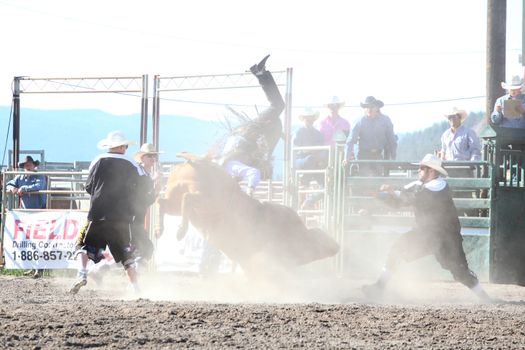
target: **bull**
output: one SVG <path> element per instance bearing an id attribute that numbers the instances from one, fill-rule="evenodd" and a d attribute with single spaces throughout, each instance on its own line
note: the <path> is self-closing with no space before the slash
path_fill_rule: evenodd
<path id="1" fill-rule="evenodd" d="M 176 154 L 187 161 L 174 166 L 169 175 L 165 198 L 159 199 L 160 217 L 161 224 L 164 213 L 182 217 L 176 236 L 180 240 L 187 234 L 189 222 L 196 227 L 210 243 L 239 265 L 248 273 L 253 270 L 259 271 L 270 264 L 274 266 L 286 269 L 335 255 L 339 249 L 338 244 L 321 229 L 308 229 L 296 212 L 289 207 L 269 202 L 261 202 L 251 197 L 242 191 L 237 181 L 219 166 L 206 158 L 184 152 Z"/>

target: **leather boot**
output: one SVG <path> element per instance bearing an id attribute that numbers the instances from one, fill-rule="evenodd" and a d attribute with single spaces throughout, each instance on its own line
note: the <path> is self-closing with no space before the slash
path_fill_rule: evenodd
<path id="1" fill-rule="evenodd" d="M 266 72 L 265 64 L 270 55 L 266 55 L 258 64 L 256 64 L 250 67 L 250 71 L 256 76 L 259 76 L 264 74 L 264 72 Z"/>

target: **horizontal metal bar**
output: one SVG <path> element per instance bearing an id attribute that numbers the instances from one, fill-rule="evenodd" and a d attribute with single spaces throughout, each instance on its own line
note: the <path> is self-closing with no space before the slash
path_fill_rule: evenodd
<path id="1" fill-rule="evenodd" d="M 347 184 L 351 186 L 367 186 L 371 187 L 375 186 L 379 188 L 381 184 L 386 184 L 402 186 L 418 179 L 415 178 L 395 177 L 355 177 L 351 176 L 346 178 L 347 180 Z M 483 188 L 481 189 L 491 188 L 491 178 L 447 178 L 446 180 L 450 187 Z"/>
<path id="2" fill-rule="evenodd" d="M 356 214 L 352 214 L 345 217 L 345 221 L 348 227 L 346 229 L 354 228 L 358 229 L 361 227 L 372 227 L 376 225 L 399 226 L 405 226 L 409 227 L 414 225 L 415 221 L 413 216 L 378 215 L 373 215 L 365 216 Z M 464 217 L 462 216 L 458 218 L 462 227 L 488 228 L 490 224 L 490 217 Z"/>
<path id="3" fill-rule="evenodd" d="M 372 206 L 383 207 L 388 208 L 386 204 L 381 200 L 374 197 L 364 196 L 351 196 L 346 198 L 346 206 L 349 208 L 360 208 Z M 487 198 L 453 198 L 454 203 L 456 208 L 467 209 L 490 209 L 491 200 Z"/>

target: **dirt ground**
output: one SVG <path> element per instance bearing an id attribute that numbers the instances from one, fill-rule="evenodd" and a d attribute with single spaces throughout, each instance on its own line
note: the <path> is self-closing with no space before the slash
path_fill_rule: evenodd
<path id="1" fill-rule="evenodd" d="M 241 276 L 224 276 L 211 279 L 162 273 L 142 276 L 143 292 L 139 298 L 129 292 L 121 272 L 113 271 L 100 286 L 91 280 L 77 295 L 70 295 L 67 290 L 74 278 L 62 277 L 47 277 L 37 280 L 26 277 L 0 276 L 0 348 L 44 349 L 105 348 L 130 349 L 228 348 L 388 349 L 427 348 L 439 349 L 525 349 L 525 288 L 517 286 L 484 284 L 487 290 L 492 296 L 505 300 L 495 304 L 479 304 L 467 288 L 452 282 L 422 282 L 418 284 L 395 281 L 382 301 L 366 301 L 360 290 L 363 281 L 351 281 L 340 278 L 318 278 L 310 280 L 281 281 L 272 285 L 247 280 Z"/>

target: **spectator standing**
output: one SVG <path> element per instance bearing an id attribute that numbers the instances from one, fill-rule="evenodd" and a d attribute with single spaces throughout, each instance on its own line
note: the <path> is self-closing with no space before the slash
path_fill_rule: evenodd
<path id="1" fill-rule="evenodd" d="M 345 142 L 350 132 L 350 124 L 347 120 L 340 116 L 339 111 L 344 105 L 346 103 L 336 96 L 333 96 L 330 102 L 324 105 L 329 109 L 329 115 L 322 119 L 320 123 L 319 128 L 320 132 L 324 135 L 324 141 L 325 145 L 330 145 L 332 146 L 336 144 L 336 142 Z"/>
<path id="2" fill-rule="evenodd" d="M 293 145 L 297 147 L 318 146 L 324 146 L 324 137 L 322 133 L 314 127 L 314 122 L 319 118 L 319 112 L 314 110 L 311 108 L 305 108 L 297 118 L 303 122 L 303 126 L 297 130 L 294 136 Z M 309 170 L 322 169 L 327 166 L 327 157 L 326 152 L 320 150 L 296 151 L 295 158 L 295 168 L 299 170 Z M 312 180 L 317 181 L 319 185 L 323 185 L 323 179 L 322 175 L 304 175 L 302 180 L 303 183 L 307 184 Z"/>
<path id="3" fill-rule="evenodd" d="M 395 207 L 410 205 L 414 207 L 416 224 L 415 228 L 399 237 L 393 244 L 389 253 L 386 264 L 378 280 L 373 284 L 363 286 L 363 292 L 368 296 L 374 298 L 380 297 L 392 275 L 402 261 L 412 261 L 425 256 L 433 255 L 443 268 L 450 271 L 454 279 L 460 282 L 466 286 L 483 301 L 491 301 L 489 297 L 481 286 L 476 276 L 469 268 L 463 248 L 460 224 L 449 187 L 444 177 L 448 175 L 446 170 L 442 166 L 441 160 L 436 156 L 427 154 L 419 164 L 418 181 L 414 181 L 398 191 L 387 185 L 381 186 L 380 198 Z"/>
<path id="4" fill-rule="evenodd" d="M 347 143 L 345 160 L 348 161 L 356 159 L 361 160 L 395 160 L 396 156 L 397 142 L 392 123 L 389 117 L 381 113 L 381 109 L 384 105 L 384 103 L 372 96 L 368 96 L 360 105 L 365 111 L 365 115 L 358 120 L 352 131 L 350 139 Z M 364 167 L 360 165 L 360 175 L 380 175 L 382 171 L 382 167 L 376 166 Z M 355 145 L 357 145 L 357 157 L 354 152 Z"/>
<path id="5" fill-rule="evenodd" d="M 450 127 L 442 134 L 440 156 L 444 161 L 479 161 L 481 158 L 481 147 L 479 138 L 475 132 L 462 124 L 467 116 L 466 112 L 455 107 L 444 115 L 448 119 Z M 448 172 L 450 177 L 463 177 L 470 178 L 474 176 L 472 168 L 463 166 L 461 167 L 449 167 Z M 476 196 L 476 192 L 466 191 L 454 191 L 453 196 L 459 198 L 471 198 Z M 470 216 L 478 216 L 478 210 L 473 209 L 471 210 L 465 210 L 465 215 Z"/>
<path id="6" fill-rule="evenodd" d="M 135 257 L 131 244 L 131 226 L 135 213 L 134 205 L 137 201 L 139 177 L 144 174 L 141 168 L 132 160 L 124 155 L 129 145 L 135 142 L 126 139 L 121 131 L 112 131 L 102 140 L 97 145 L 99 149 L 108 149 L 107 153 L 97 156 L 90 164 L 86 187 L 86 191 L 91 195 L 90 206 L 87 219 L 89 223 L 80 248 L 77 252 L 77 258 L 79 262 L 78 278 L 72 286 L 70 292 L 75 295 L 81 288 L 87 284 L 87 264 L 89 258 L 96 264 L 103 258 L 103 252 L 107 245 L 116 263 L 121 262 L 127 274 L 129 280 L 135 292 L 139 292 L 136 268 Z"/>
<path id="7" fill-rule="evenodd" d="M 14 177 L 14 178 L 6 183 L 6 190 L 18 197 L 20 208 L 27 209 L 46 209 L 46 194 L 33 193 L 46 189 L 46 178 L 42 175 L 36 174 L 37 168 L 40 163 L 37 159 L 36 161 L 30 156 L 26 156 L 24 161 L 18 164 L 18 168 L 23 168 L 25 173 Z M 24 274 L 28 276 L 32 275 L 34 279 L 43 277 L 43 269 L 39 269 L 37 270 L 30 270 Z"/>
<path id="8" fill-rule="evenodd" d="M 36 161 L 30 156 L 26 156 L 25 161 L 18 164 L 18 168 L 24 168 L 25 174 L 18 175 L 14 178 L 6 183 L 6 189 L 15 195 L 18 196 L 20 207 L 24 209 L 46 209 L 46 198 L 45 194 L 33 193 L 46 189 L 46 181 L 45 176 L 37 174 L 37 168 L 40 163 L 37 159 Z"/>
<path id="9" fill-rule="evenodd" d="M 466 111 L 454 107 L 444 115 L 448 119 L 450 127 L 441 135 L 441 145 L 440 156 L 442 160 L 449 161 L 479 161 L 481 158 L 481 147 L 479 138 L 473 129 L 468 128 L 462 124 L 467 116 Z M 471 169 L 460 168 L 454 169 L 449 167 L 449 175 L 455 177 L 473 177 Z"/>
<path id="10" fill-rule="evenodd" d="M 525 128 L 525 95 L 522 93 L 523 81 L 519 76 L 513 76 L 510 82 L 502 82 L 500 86 L 508 92 L 506 94 L 498 98 L 495 103 L 494 109 L 491 115 L 491 119 L 492 123 L 500 127 L 517 128 Z M 514 100 L 521 102 L 515 106 L 516 110 L 505 113 L 505 101 Z"/>

